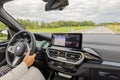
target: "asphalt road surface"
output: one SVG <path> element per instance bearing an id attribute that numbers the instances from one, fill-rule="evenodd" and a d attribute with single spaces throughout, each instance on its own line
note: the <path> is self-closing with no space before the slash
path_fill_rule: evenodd
<path id="1" fill-rule="evenodd" d="M 98 27 L 94 28 L 83 30 L 70 31 L 70 33 L 95 33 L 102 34 L 100 33 L 107 34 L 105 33 L 110 34 L 115 34 L 115 32 L 114 32 L 108 28 L 104 27 Z"/>

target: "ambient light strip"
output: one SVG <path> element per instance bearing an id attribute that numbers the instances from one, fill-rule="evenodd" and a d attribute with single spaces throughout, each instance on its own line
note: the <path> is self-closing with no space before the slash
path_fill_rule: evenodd
<path id="1" fill-rule="evenodd" d="M 104 61 L 103 60 L 102 64 L 105 65 L 117 66 L 120 67 L 120 63 L 116 62 Z"/>

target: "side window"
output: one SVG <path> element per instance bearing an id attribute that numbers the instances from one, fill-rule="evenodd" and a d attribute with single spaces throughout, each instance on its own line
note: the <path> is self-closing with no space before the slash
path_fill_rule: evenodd
<path id="1" fill-rule="evenodd" d="M 0 42 L 3 42 L 7 40 L 8 38 L 8 28 L 4 23 L 0 22 Z"/>

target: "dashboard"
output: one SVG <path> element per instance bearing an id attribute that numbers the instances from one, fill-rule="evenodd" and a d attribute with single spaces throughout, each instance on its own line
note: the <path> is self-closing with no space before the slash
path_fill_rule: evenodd
<path id="1" fill-rule="evenodd" d="M 109 61 L 113 62 L 120 63 L 120 57 L 119 59 L 120 53 L 120 48 L 119 50 L 120 42 L 120 35 L 114 34 L 83 34 L 82 43 L 82 48 L 91 48 L 86 52 L 89 52 L 93 54 L 95 53 L 96 54 L 100 55 L 100 57 L 101 57 L 103 61 Z M 36 39 L 36 40 L 40 41 L 44 40 L 49 42 L 51 45 L 51 38 L 52 34 L 50 33 L 35 33 Z"/>
<path id="2" fill-rule="evenodd" d="M 49 42 L 50 45 L 46 47 L 46 54 L 48 58 L 47 60 L 48 64 L 48 65 L 52 70 L 74 76 L 82 75 L 84 74 L 83 72 L 89 73 L 91 75 L 95 75 L 90 77 L 93 78 L 90 80 L 99 80 L 99 78 L 103 78 L 103 77 L 105 78 L 100 80 L 118 80 L 120 79 L 119 74 L 120 68 L 120 57 L 119 59 L 120 53 L 120 48 L 119 50 L 120 42 L 120 36 L 118 35 L 113 35 L 109 34 L 105 35 L 97 34 L 82 34 L 82 37 L 79 36 L 80 39 L 81 37 L 81 44 L 79 47 L 79 48 L 74 46 L 74 47 L 69 46 L 64 42 L 68 42 L 64 39 L 66 39 L 66 34 L 62 33 L 62 35 L 60 34 L 48 34 L 42 33 L 44 34 L 39 34 L 47 39 L 41 40 L 42 41 L 46 40 L 45 41 Z M 75 41 L 79 44 L 80 44 L 79 41 Z M 52 35 L 57 35 L 57 37 L 56 37 Z M 62 43 L 59 43 L 59 41 L 61 42 L 62 40 Z M 84 76 L 86 75 L 89 76 L 86 73 Z M 67 33 L 67 37 L 69 36 Z M 53 42 L 56 41 L 58 42 Z M 63 36 L 64 34 L 64 38 Z M 80 47 L 81 45 L 81 49 Z M 89 78 L 87 79 L 89 80 Z"/>

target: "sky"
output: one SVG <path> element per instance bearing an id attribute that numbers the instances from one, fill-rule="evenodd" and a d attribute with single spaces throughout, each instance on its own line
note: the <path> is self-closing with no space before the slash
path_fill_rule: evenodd
<path id="1" fill-rule="evenodd" d="M 69 0 L 69 6 L 68 6 L 62 11 L 45 11 L 45 5 L 46 3 L 41 0 L 16 0 L 9 2 L 4 5 L 5 10 L 7 11 L 15 18 L 30 19 L 34 21 L 37 21 L 42 22 L 40 21 L 51 22 L 61 20 L 65 20 L 80 21 L 84 21 L 89 20 L 93 21 L 97 23 L 110 22 L 116 22 L 114 21 L 120 22 L 120 0 Z"/>

